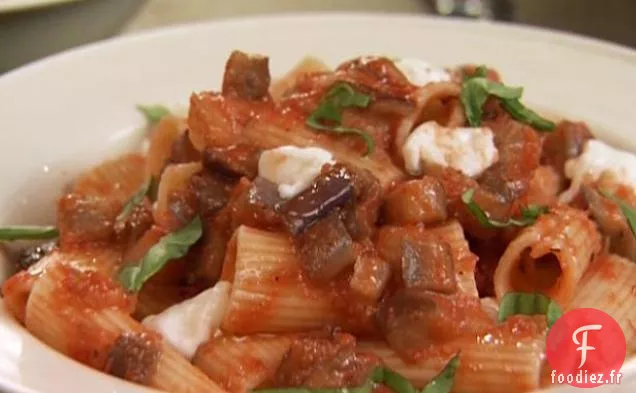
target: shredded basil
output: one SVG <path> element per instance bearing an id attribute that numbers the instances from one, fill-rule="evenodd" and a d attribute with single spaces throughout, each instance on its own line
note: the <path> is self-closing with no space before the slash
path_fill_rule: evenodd
<path id="1" fill-rule="evenodd" d="M 483 113 L 483 107 L 489 95 L 493 95 L 503 99 L 516 99 L 520 98 L 523 92 L 523 88 L 519 87 L 508 87 L 500 83 L 491 81 L 483 76 L 472 76 L 465 79 L 463 83 L 460 99 L 465 109 L 467 120 L 471 126 L 480 126 Z"/>
<path id="2" fill-rule="evenodd" d="M 634 209 L 622 200 L 614 195 L 608 192 L 604 191 L 599 191 L 603 196 L 609 199 L 613 202 L 617 204 L 626 220 L 631 230 L 633 235 L 636 236 L 636 210 Z"/>
<path id="3" fill-rule="evenodd" d="M 202 234 L 202 222 L 198 216 L 184 227 L 174 232 L 164 236 L 153 246 L 149 250 L 139 263 L 127 266 L 122 269 L 118 276 L 120 282 L 129 291 L 139 291 L 145 282 L 160 270 L 171 260 L 183 257 L 192 245 L 198 241 Z"/>
<path id="4" fill-rule="evenodd" d="M 531 126 L 540 131 L 550 131 L 557 127 L 555 123 L 538 115 L 537 113 L 526 107 L 517 99 L 512 99 L 510 100 L 501 100 L 504 109 L 516 119 Z"/>
<path id="5" fill-rule="evenodd" d="M 458 353 L 451 359 L 440 373 L 430 382 L 423 388 L 421 393 L 450 393 L 452 389 L 456 372 L 460 364 L 460 358 Z"/>
<path id="6" fill-rule="evenodd" d="M 116 218 L 116 222 L 122 222 L 126 220 L 130 215 L 133 211 L 135 207 L 142 203 L 145 197 L 150 194 L 154 180 L 151 176 L 151 178 L 143 184 L 140 188 L 126 203 L 119 214 Z"/>
<path id="7" fill-rule="evenodd" d="M 360 136 L 365 141 L 367 148 L 366 155 L 371 154 L 375 147 L 374 141 L 370 135 L 359 129 L 341 126 L 342 120 L 342 109 L 349 107 L 366 108 L 370 104 L 371 96 L 356 91 L 349 83 L 341 82 L 333 86 L 325 96 L 319 105 L 310 115 L 306 120 L 306 124 L 310 127 L 320 130 L 328 131 L 339 134 L 348 134 Z"/>
<path id="8" fill-rule="evenodd" d="M 382 383 L 394 392 L 397 393 L 418 393 L 416 388 L 413 386 L 409 380 L 400 374 L 388 368 L 384 367 L 377 367 L 374 371 L 372 379 L 375 383 Z"/>
<path id="9" fill-rule="evenodd" d="M 504 322 L 509 316 L 518 314 L 527 315 L 546 315 L 549 328 L 562 316 L 563 312 L 559 305 L 547 296 L 539 293 L 528 293 L 512 292 L 504 295 L 499 306 L 499 313 L 498 318 L 499 322 Z"/>
<path id="10" fill-rule="evenodd" d="M 59 234 L 57 229 L 53 226 L 42 226 L 20 225 L 16 225 L 14 226 L 0 227 L 0 241 L 30 240 L 46 240 L 56 238 Z"/>
<path id="11" fill-rule="evenodd" d="M 519 227 L 524 227 L 533 224 L 540 215 L 548 212 L 548 207 L 546 206 L 532 204 L 524 207 L 521 210 L 521 216 L 517 218 L 511 218 L 504 222 L 489 218 L 487 214 L 473 199 L 475 189 L 470 189 L 463 193 L 461 197 L 462 201 L 467 207 L 469 211 L 479 222 L 483 226 L 487 228 L 502 228 L 514 226 Z"/>
<path id="12" fill-rule="evenodd" d="M 162 105 L 138 105 L 137 108 L 145 117 L 149 125 L 154 125 L 160 121 L 164 117 L 170 114 L 170 110 Z"/>
<path id="13" fill-rule="evenodd" d="M 479 66 L 474 75 L 465 77 L 462 86 L 460 97 L 469 124 L 474 127 L 479 126 L 481 123 L 483 112 L 483 107 L 489 95 L 493 95 L 499 98 L 505 110 L 510 113 L 513 117 L 519 121 L 530 125 L 540 131 L 551 131 L 556 127 L 555 123 L 542 117 L 535 112 L 523 105 L 520 101 L 523 91 L 522 87 L 508 87 L 501 83 L 490 81 L 486 78 L 487 72 L 487 68 L 483 66 Z"/>

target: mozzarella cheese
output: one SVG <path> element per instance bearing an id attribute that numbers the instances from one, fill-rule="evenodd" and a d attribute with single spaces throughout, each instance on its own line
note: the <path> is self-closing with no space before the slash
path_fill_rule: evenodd
<path id="1" fill-rule="evenodd" d="M 452 76 L 445 70 L 434 66 L 422 60 L 413 58 L 408 58 L 404 59 L 398 59 L 393 62 L 399 70 L 406 76 L 410 83 L 420 86 L 423 86 L 429 83 L 435 82 L 450 81 Z"/>
<path id="2" fill-rule="evenodd" d="M 636 155 L 612 147 L 596 139 L 593 139 L 586 142 L 582 153 L 577 157 L 569 160 L 565 163 L 564 172 L 566 177 L 571 180 L 570 188 L 560 196 L 561 201 L 568 202 L 572 200 L 583 184 L 597 181 L 603 176 L 609 175 L 618 182 L 636 189 Z"/>
<path id="3" fill-rule="evenodd" d="M 159 314 L 146 317 L 142 323 L 159 333 L 162 337 L 187 358 L 191 359 L 200 345 L 208 340 L 219 327 L 225 315 L 229 301 L 229 297 L 231 286 L 230 282 L 220 281 L 213 287 L 206 290 L 194 297 L 172 306 Z"/>
<path id="4" fill-rule="evenodd" d="M 498 152 L 494 143 L 492 131 L 488 128 L 444 128 L 432 120 L 419 126 L 410 134 L 402 148 L 403 156 L 407 172 L 413 175 L 420 175 L 423 171 L 423 164 L 451 167 L 460 171 L 466 175 L 472 177 L 479 175 L 498 160 Z"/>
<path id="5" fill-rule="evenodd" d="M 333 159 L 332 155 L 329 151 L 319 148 L 313 147 L 301 148 L 293 146 L 284 146 L 265 151 L 261 154 L 258 165 L 259 176 L 278 185 L 278 191 L 281 198 L 287 199 L 295 196 L 311 185 L 313 181 L 319 174 L 323 165 L 329 163 L 333 163 Z"/>

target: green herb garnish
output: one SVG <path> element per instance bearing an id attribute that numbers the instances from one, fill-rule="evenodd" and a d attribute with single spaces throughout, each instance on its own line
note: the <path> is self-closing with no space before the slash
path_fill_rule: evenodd
<path id="1" fill-rule="evenodd" d="M 563 313 L 561 307 L 547 296 L 539 293 L 526 293 L 512 292 L 504 294 L 499 306 L 499 313 L 498 318 L 499 322 L 504 322 L 509 316 L 518 314 L 527 315 L 546 315 L 548 326 L 550 328 Z"/>
<path id="2" fill-rule="evenodd" d="M 636 211 L 630 206 L 622 200 L 614 195 L 606 191 L 600 191 L 601 195 L 609 199 L 613 202 L 617 204 L 626 220 L 631 230 L 633 235 L 636 236 Z"/>
<path id="3" fill-rule="evenodd" d="M 460 364 L 459 353 L 451 359 L 440 373 L 430 382 L 423 388 L 421 393 L 450 393 L 452 389 L 454 382 L 454 378 L 457 370 Z"/>
<path id="4" fill-rule="evenodd" d="M 30 240 L 46 240 L 56 238 L 59 234 L 55 226 L 42 226 L 20 225 L 16 225 L 14 226 L 0 227 L 0 241 Z"/>
<path id="5" fill-rule="evenodd" d="M 139 263 L 124 267 L 120 272 L 118 276 L 120 282 L 127 290 L 136 292 L 140 290 L 144 283 L 167 264 L 171 260 L 183 257 L 192 245 L 198 241 L 202 234 L 202 221 L 198 216 L 184 227 L 174 232 L 164 236 L 153 246 L 149 250 Z"/>
<path id="6" fill-rule="evenodd" d="M 139 190 L 127 201 L 122 210 L 116 218 L 116 222 L 122 222 L 126 220 L 130 215 L 133 211 L 136 206 L 140 205 L 146 196 L 149 195 L 153 187 L 154 178 L 151 177 L 150 179 L 143 183 Z"/>
<path id="7" fill-rule="evenodd" d="M 374 371 L 372 376 L 372 380 L 376 383 L 381 383 L 396 393 L 418 393 L 416 388 L 413 386 L 409 380 L 400 374 L 386 367 L 377 367 Z"/>
<path id="8" fill-rule="evenodd" d="M 470 189 L 462 194 L 461 199 L 469 211 L 479 222 L 483 226 L 487 228 L 502 228 L 514 226 L 519 227 L 524 227 L 533 224 L 540 215 L 548 212 L 548 207 L 546 206 L 532 204 L 521 208 L 521 216 L 517 218 L 509 218 L 506 222 L 490 219 L 487 214 L 473 199 L 475 189 Z"/>
<path id="9" fill-rule="evenodd" d="M 149 125 L 154 125 L 158 123 L 162 118 L 170 114 L 170 110 L 162 105 L 138 105 L 137 108 L 145 117 Z"/>
<path id="10" fill-rule="evenodd" d="M 499 98 L 502 103 L 504 109 L 519 121 L 530 125 L 540 131 L 551 131 L 556 127 L 555 123 L 542 117 L 535 112 L 524 106 L 520 101 L 523 89 L 519 87 L 508 87 L 498 82 L 489 81 L 486 77 L 487 69 L 480 65 L 474 75 L 465 77 L 463 83 L 460 98 L 468 121 L 471 126 L 475 127 L 480 125 L 483 113 L 483 107 L 489 95 L 493 95 Z"/>
<path id="11" fill-rule="evenodd" d="M 537 113 L 526 107 L 517 99 L 515 100 L 501 100 L 503 106 L 506 111 L 512 115 L 515 119 L 527 124 L 528 124 L 538 130 L 545 131 L 551 131 L 556 127 L 555 123 L 538 115 Z"/>
<path id="12" fill-rule="evenodd" d="M 325 96 L 319 105 L 306 120 L 306 124 L 310 127 L 320 130 L 328 131 L 339 134 L 350 134 L 360 136 L 365 141 L 367 148 L 366 155 L 371 154 L 375 148 L 375 144 L 373 138 L 365 132 L 359 129 L 341 126 L 342 120 L 342 109 L 347 107 L 366 108 L 370 104 L 371 96 L 356 91 L 349 83 L 341 82 L 333 86 Z"/>
<path id="13" fill-rule="evenodd" d="M 482 76 L 473 76 L 467 78 L 463 83 L 460 99 L 465 109 L 467 120 L 471 126 L 480 126 L 483 113 L 483 107 L 489 95 L 494 95 L 502 99 L 517 99 L 521 97 L 524 88 L 518 87 L 511 88 L 497 82 L 493 82 Z"/>

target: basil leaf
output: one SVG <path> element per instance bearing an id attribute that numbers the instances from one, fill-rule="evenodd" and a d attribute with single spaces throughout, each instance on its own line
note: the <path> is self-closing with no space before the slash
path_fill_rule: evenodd
<path id="1" fill-rule="evenodd" d="M 440 373 L 430 382 L 423 389 L 421 393 L 450 393 L 454 383 L 454 378 L 457 370 L 460 364 L 459 353 L 451 359 Z"/>
<path id="2" fill-rule="evenodd" d="M 356 91 L 352 86 L 345 82 L 341 82 L 332 87 L 315 110 L 310 115 L 306 120 L 306 124 L 314 129 L 328 131 L 339 134 L 348 134 L 362 137 L 365 142 L 367 148 L 366 155 L 372 153 L 375 148 L 375 144 L 371 136 L 362 130 L 341 126 L 342 120 L 342 109 L 349 107 L 366 108 L 370 104 L 371 96 Z"/>
<path id="3" fill-rule="evenodd" d="M 473 76 L 464 80 L 460 96 L 460 100 L 464 108 L 468 122 L 472 126 L 480 126 L 483 112 L 483 107 L 489 95 L 493 95 L 503 99 L 516 99 L 520 98 L 523 92 L 523 87 L 509 87 L 497 82 L 490 81 L 485 76 Z"/>
<path id="4" fill-rule="evenodd" d="M 538 115 L 537 113 L 526 107 L 517 99 L 502 99 L 502 105 L 507 112 L 518 121 L 528 124 L 534 128 L 541 131 L 551 131 L 556 127 L 555 123 Z"/>
<path id="5" fill-rule="evenodd" d="M 149 193 L 151 191 L 153 180 L 153 178 L 151 178 L 143 184 L 140 188 L 126 203 L 119 214 L 116 218 L 116 222 L 122 222 L 126 220 L 130 215 L 136 206 L 138 206 Z"/>
<path id="6" fill-rule="evenodd" d="M 549 328 L 562 316 L 563 312 L 559 305 L 547 296 L 539 293 L 530 293 L 512 292 L 504 295 L 499 306 L 499 313 L 498 318 L 499 322 L 504 322 L 509 316 L 518 314 L 525 315 L 533 315 L 542 314 L 546 315 Z"/>
<path id="7" fill-rule="evenodd" d="M 374 389 L 373 383 L 371 381 L 367 381 L 366 383 L 359 387 L 349 388 L 350 387 L 338 388 L 273 388 L 253 390 L 250 392 L 255 393 L 372 393 Z"/>
<path id="8" fill-rule="evenodd" d="M 0 241 L 29 240 L 44 240 L 56 238 L 59 234 L 57 229 L 53 226 L 41 226 L 19 225 L 14 226 L 0 227 Z"/>
<path id="9" fill-rule="evenodd" d="M 613 195 L 608 192 L 604 191 L 599 191 L 603 196 L 609 199 L 613 202 L 617 204 L 626 220 L 631 230 L 633 235 L 636 236 L 636 210 L 620 199 L 614 195 Z"/>
<path id="10" fill-rule="evenodd" d="M 372 376 L 372 380 L 377 383 L 381 383 L 385 385 L 395 393 L 418 393 L 416 388 L 413 386 L 409 380 L 400 374 L 388 368 L 384 367 L 377 367 L 374 371 Z"/>
<path id="11" fill-rule="evenodd" d="M 161 269 L 171 260 L 183 257 L 192 245 L 198 241 L 202 234 L 202 222 L 198 216 L 186 226 L 174 232 L 164 236 L 154 245 L 150 249 L 138 264 L 124 267 L 120 272 L 118 276 L 120 282 L 128 291 L 139 291 L 145 282 Z"/>
<path id="12" fill-rule="evenodd" d="M 170 110 L 162 105 L 138 105 L 137 108 L 145 117 L 149 125 L 154 125 L 160 121 L 164 117 L 170 114 Z"/>
<path id="13" fill-rule="evenodd" d="M 509 218 L 506 222 L 490 219 L 487 214 L 473 199 L 475 189 L 470 189 L 462 194 L 461 199 L 469 211 L 479 222 L 484 227 L 493 229 L 511 227 L 511 226 L 520 227 L 524 227 L 533 224 L 540 215 L 549 211 L 548 206 L 536 205 L 529 205 L 521 209 L 521 217 L 517 218 Z"/>
<path id="14" fill-rule="evenodd" d="M 480 84 L 469 82 L 475 78 L 469 78 L 464 83 L 460 95 L 460 100 L 464 108 L 465 114 L 469 124 L 474 127 L 480 126 L 483 113 L 483 107 L 488 97 L 488 93 L 483 88 Z"/>
<path id="15" fill-rule="evenodd" d="M 487 77 L 488 72 L 488 68 L 484 65 L 481 65 L 476 68 L 474 74 L 470 77 Z"/>

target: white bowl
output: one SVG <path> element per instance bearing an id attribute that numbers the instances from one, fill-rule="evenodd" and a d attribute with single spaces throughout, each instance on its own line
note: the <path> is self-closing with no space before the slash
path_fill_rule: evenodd
<path id="1" fill-rule="evenodd" d="M 185 105 L 191 92 L 219 87 L 226 56 L 235 48 L 270 55 L 273 74 L 283 73 L 305 54 L 317 56 L 333 64 L 358 55 L 371 53 L 421 57 L 437 64 L 486 63 L 497 67 L 510 84 L 525 86 L 526 102 L 570 118 L 586 120 L 598 135 L 624 148 L 636 150 L 634 95 L 636 88 L 636 52 L 621 47 L 551 31 L 490 24 L 406 16 L 333 14 L 254 18 L 179 27 L 100 43 L 47 59 L 0 77 L 0 167 L 2 183 L 0 194 L 0 224 L 41 223 L 52 222 L 55 198 L 62 187 L 82 169 L 139 142 L 137 130 L 144 122 L 134 107 L 140 103 L 163 103 L 169 105 Z M 92 370 L 57 353 L 32 337 L 2 309 L 0 313 L 0 388 L 7 392 L 69 393 L 81 391 L 95 393 L 133 393 L 147 390 Z M 634 391 L 635 361 L 624 369 L 623 391 Z M 595 391 L 619 391 L 606 387 Z"/>

